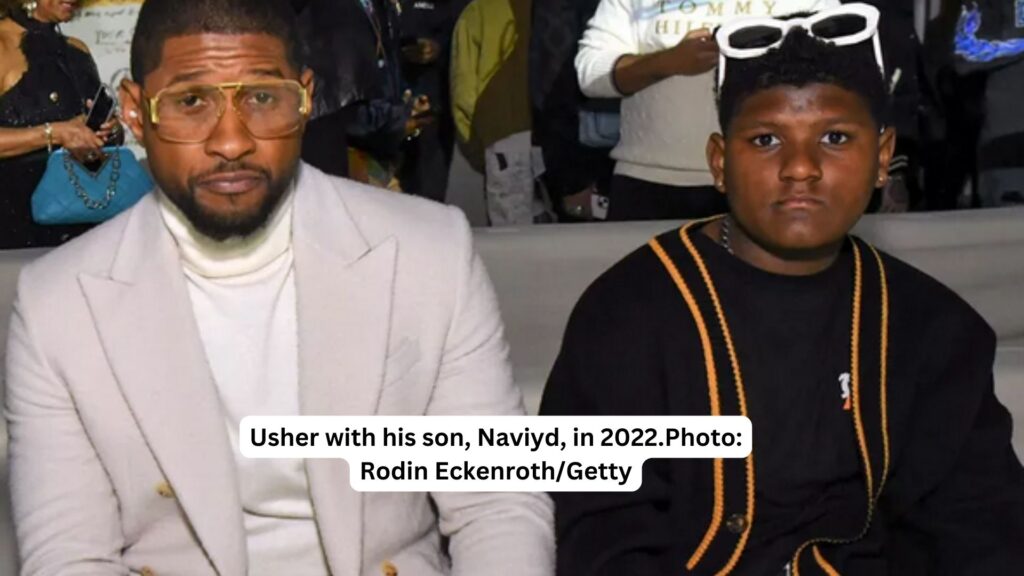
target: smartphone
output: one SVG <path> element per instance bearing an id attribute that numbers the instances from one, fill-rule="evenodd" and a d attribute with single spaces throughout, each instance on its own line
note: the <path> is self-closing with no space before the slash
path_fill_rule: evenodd
<path id="1" fill-rule="evenodd" d="M 86 126 L 95 132 L 114 115 L 115 107 L 115 101 L 109 89 L 105 85 L 101 85 L 93 98 L 93 103 L 86 120 Z"/>

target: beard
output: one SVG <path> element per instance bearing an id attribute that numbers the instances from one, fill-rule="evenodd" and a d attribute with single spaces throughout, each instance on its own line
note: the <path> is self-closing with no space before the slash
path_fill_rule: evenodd
<path id="1" fill-rule="evenodd" d="M 267 170 L 241 162 L 224 162 L 207 172 L 189 178 L 186 189 L 169 190 L 161 186 L 167 198 L 176 206 L 199 233 L 213 240 L 221 242 L 234 238 L 245 238 L 260 230 L 268 221 L 292 184 L 298 169 L 298 163 L 292 168 L 275 179 Z M 228 213 L 220 213 L 210 209 L 196 201 L 196 189 L 200 180 L 219 173 L 234 172 L 244 170 L 260 174 L 266 186 L 267 193 L 255 207 L 244 211 Z"/>

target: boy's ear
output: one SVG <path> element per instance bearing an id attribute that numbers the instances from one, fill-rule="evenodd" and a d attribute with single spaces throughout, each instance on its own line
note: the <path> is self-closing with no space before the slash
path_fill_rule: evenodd
<path id="1" fill-rule="evenodd" d="M 897 137 L 894 128 L 886 126 L 879 136 L 879 149 L 877 183 L 877 188 L 882 186 L 888 181 L 889 167 L 895 153 L 895 148 Z"/>
<path id="2" fill-rule="evenodd" d="M 715 188 L 721 193 L 725 194 L 725 139 L 723 135 L 719 133 L 712 133 L 709 138 L 706 147 L 706 156 L 708 165 L 714 179 Z"/>
<path id="3" fill-rule="evenodd" d="M 143 97 L 141 87 L 134 82 L 127 79 L 123 79 L 119 88 L 119 94 L 120 104 L 123 116 L 123 121 L 138 142 L 142 143 L 143 127 L 144 121 L 143 114 L 145 113 L 142 104 Z"/>

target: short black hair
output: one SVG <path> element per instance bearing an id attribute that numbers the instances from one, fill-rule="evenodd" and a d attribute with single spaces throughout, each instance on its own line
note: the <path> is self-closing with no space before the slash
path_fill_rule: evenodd
<path id="1" fill-rule="evenodd" d="M 723 84 L 716 87 L 719 122 L 722 132 L 726 133 L 730 123 L 744 101 L 755 93 L 780 86 L 802 87 L 812 84 L 830 84 L 839 86 L 860 96 L 868 107 L 873 118 L 879 126 L 887 125 L 889 117 L 890 98 L 885 79 L 876 62 L 871 40 L 849 46 L 836 46 L 813 37 L 801 28 L 794 28 L 785 38 L 782 44 L 760 57 L 749 59 L 728 59 Z"/>
<path id="2" fill-rule="evenodd" d="M 284 45 L 289 63 L 298 70 L 303 68 L 302 49 L 299 37 L 295 13 L 289 0 L 145 0 L 140 10 L 131 46 L 130 65 L 133 79 L 141 84 L 147 75 L 159 66 L 165 41 L 173 37 L 205 33 L 224 34 L 266 34 L 280 39 Z"/>

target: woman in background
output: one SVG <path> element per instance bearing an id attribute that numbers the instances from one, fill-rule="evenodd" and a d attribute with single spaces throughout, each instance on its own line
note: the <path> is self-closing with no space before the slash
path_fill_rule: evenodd
<path id="1" fill-rule="evenodd" d="M 61 33 L 58 25 L 71 20 L 79 6 L 79 1 L 41 0 L 21 3 L 16 0 L 0 0 L 0 248 L 53 246 L 64 242 L 88 229 L 91 225 L 47 226 L 36 224 L 31 216 L 31 197 L 45 170 L 49 152 L 59 147 L 65 148 L 82 162 L 98 159 L 104 142 L 119 128 L 115 120 L 104 124 L 97 133 L 86 127 L 84 116 L 100 84 L 97 68 L 84 43 Z"/>

